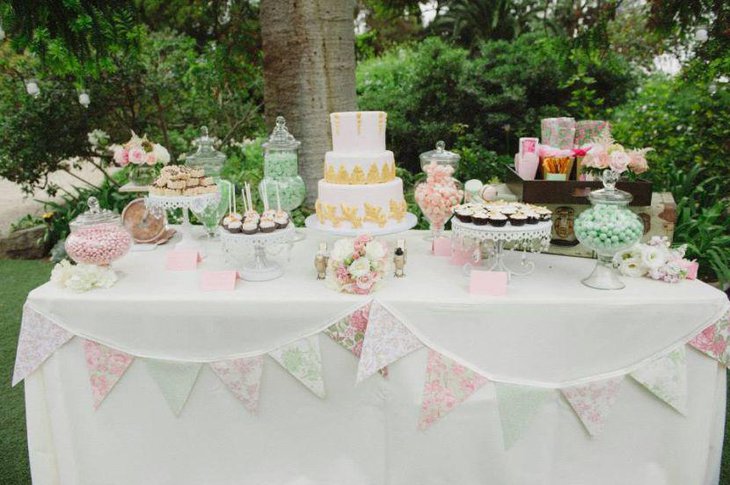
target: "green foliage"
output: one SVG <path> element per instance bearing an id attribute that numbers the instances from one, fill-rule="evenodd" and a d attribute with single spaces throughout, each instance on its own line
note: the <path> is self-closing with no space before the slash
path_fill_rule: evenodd
<path id="1" fill-rule="evenodd" d="M 15 232 L 35 227 L 43 224 L 45 222 L 41 218 L 28 214 L 11 223 L 10 230 L 11 232 Z"/>
<path id="2" fill-rule="evenodd" d="M 465 49 L 452 46 L 437 38 L 429 38 L 417 45 L 401 47 L 388 52 L 383 56 L 360 63 L 357 73 L 359 104 L 362 109 L 380 109 L 389 112 L 388 128 L 389 146 L 393 148 L 400 164 L 413 171 L 419 171 L 418 154 L 442 139 L 457 150 L 487 150 L 512 157 L 519 137 L 539 135 L 540 118 L 557 115 L 602 117 L 624 101 L 635 84 L 631 66 L 616 54 L 572 49 L 568 40 L 534 33 L 521 36 L 513 41 L 491 41 L 480 44 L 473 57 Z M 495 154 L 481 153 L 485 164 L 483 178 L 501 175 L 501 163 L 493 162 Z"/>

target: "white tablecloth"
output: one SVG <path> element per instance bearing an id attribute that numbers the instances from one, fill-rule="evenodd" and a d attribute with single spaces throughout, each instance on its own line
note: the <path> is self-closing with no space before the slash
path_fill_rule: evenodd
<path id="1" fill-rule="evenodd" d="M 716 484 L 723 433 L 726 371 L 717 362 L 695 351 L 688 351 L 689 406 L 684 417 L 628 379 L 602 435 L 591 440 L 566 402 L 558 394 L 546 404 L 521 440 L 507 452 L 503 448 L 493 384 L 488 384 L 426 432 L 417 430 L 426 354 L 423 349 L 393 364 L 388 380 L 375 376 L 355 387 L 356 359 L 336 344 L 320 336 L 328 398 L 319 400 L 269 359 L 265 365 L 259 416 L 251 417 L 206 366 L 180 418 L 175 418 L 143 366 L 136 361 L 97 411 L 93 411 L 87 373 L 79 339 L 59 349 L 26 383 L 29 443 L 34 483 L 39 484 L 361 484 L 607 484 Z M 425 343 L 499 381 L 554 388 L 624 373 L 701 330 L 718 318 L 728 304 L 723 293 L 694 280 L 672 285 L 644 279 L 626 279 L 626 290 L 606 293 L 584 287 L 579 280 L 591 271 L 592 260 L 538 255 L 535 275 L 513 278 L 507 297 L 471 297 L 461 269 L 429 254 L 421 232 L 408 235 L 409 259 L 405 279 L 392 279 L 373 297 L 403 320 Z M 321 237 L 312 233 L 294 249 L 285 277 L 266 283 L 239 282 L 235 293 L 200 293 L 199 273 L 164 272 L 164 247 L 148 253 L 131 253 L 114 266 L 124 274 L 114 288 L 75 295 L 48 284 L 31 292 L 27 303 L 73 333 L 137 356 L 176 360 L 211 361 L 260 353 L 316 332 L 366 302 L 369 298 L 336 294 L 314 279 L 313 254 Z M 228 267 L 214 244 L 199 269 L 222 269 Z"/>

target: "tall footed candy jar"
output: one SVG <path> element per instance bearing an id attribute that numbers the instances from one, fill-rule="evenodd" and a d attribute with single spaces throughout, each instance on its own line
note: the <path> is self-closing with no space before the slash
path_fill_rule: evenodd
<path id="1" fill-rule="evenodd" d="M 592 208 L 581 213 L 575 221 L 574 226 L 574 232 L 580 243 L 597 253 L 598 260 L 592 273 L 581 281 L 587 286 L 598 289 L 614 290 L 624 288 L 624 283 L 619 279 L 617 271 L 613 265 L 613 256 L 618 252 L 633 246 L 642 236 L 644 228 L 643 223 L 637 215 L 627 208 L 633 197 L 629 193 L 614 188 L 620 174 L 610 170 L 605 170 L 602 175 L 604 189 L 592 191 L 589 195 Z"/>
<path id="2" fill-rule="evenodd" d="M 426 175 L 426 179 L 416 184 L 414 195 L 416 202 L 429 223 L 431 234 L 426 238 L 430 240 L 438 237 L 442 234 L 446 223 L 452 215 L 453 208 L 462 202 L 464 194 L 462 184 L 452 176 L 458 165 L 459 155 L 445 150 L 445 145 L 443 141 L 438 141 L 435 150 L 420 154 L 421 166 Z"/>
<path id="3" fill-rule="evenodd" d="M 259 187 L 260 194 L 263 198 L 266 194 L 270 207 L 276 207 L 280 204 L 282 210 L 290 212 L 301 205 L 305 197 L 305 184 L 298 172 L 298 150 L 301 143 L 294 138 L 288 131 L 285 120 L 281 115 L 276 120 L 276 125 L 268 141 L 263 145 L 264 151 L 264 178 Z"/>

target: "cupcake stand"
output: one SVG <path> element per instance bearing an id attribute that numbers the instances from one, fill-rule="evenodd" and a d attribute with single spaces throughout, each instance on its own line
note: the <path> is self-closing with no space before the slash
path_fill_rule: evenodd
<path id="1" fill-rule="evenodd" d="M 183 220 L 179 228 L 182 239 L 176 244 L 176 248 L 181 249 L 199 250 L 202 254 L 202 247 L 192 234 L 192 225 L 189 219 L 189 211 L 196 213 L 200 213 L 211 205 L 220 203 L 220 192 L 213 193 L 194 196 L 178 196 L 174 197 L 168 196 L 150 195 L 146 197 L 145 202 L 147 208 L 155 214 L 160 214 L 166 210 L 182 209 Z"/>
<path id="2" fill-rule="evenodd" d="M 503 227 L 498 227 L 487 225 L 478 225 L 462 222 L 454 217 L 451 222 L 452 232 L 452 238 L 463 243 L 469 240 L 473 240 L 480 245 L 485 242 L 491 242 L 493 248 L 491 256 L 492 261 L 486 270 L 493 271 L 505 271 L 510 279 L 513 275 L 522 276 L 531 274 L 535 268 L 535 263 L 527 258 L 527 252 L 541 252 L 548 249 L 550 242 L 552 227 L 552 221 L 542 221 L 535 224 L 527 224 L 520 226 L 513 226 L 508 223 Z M 519 268 L 515 269 L 508 266 L 505 260 L 506 245 L 522 250 L 522 254 Z M 472 269 L 467 262 L 467 270 Z"/>
<path id="3" fill-rule="evenodd" d="M 241 278 L 250 281 L 266 281 L 278 278 L 284 274 L 284 268 L 275 261 L 270 260 L 268 256 L 275 256 L 285 251 L 288 258 L 294 242 L 296 233 L 293 224 L 290 223 L 287 227 L 268 233 L 260 233 L 249 235 L 238 233 L 232 233 L 221 227 L 219 231 L 222 249 L 228 261 L 239 269 Z"/>

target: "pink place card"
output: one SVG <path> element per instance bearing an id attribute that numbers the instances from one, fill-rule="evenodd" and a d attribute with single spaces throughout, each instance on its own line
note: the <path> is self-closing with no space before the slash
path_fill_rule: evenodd
<path id="1" fill-rule="evenodd" d="M 477 270 L 472 270 L 470 274 L 470 283 L 469 292 L 475 295 L 506 296 L 507 290 L 508 276 L 506 272 L 485 271 Z"/>
<path id="2" fill-rule="evenodd" d="M 204 271 L 201 276 L 200 285 L 202 291 L 234 291 L 238 277 L 237 271 Z"/>
<path id="3" fill-rule="evenodd" d="M 451 246 L 451 239 L 446 237 L 439 237 L 433 240 L 433 255 L 441 257 L 449 257 L 452 255 Z"/>
<path id="4" fill-rule="evenodd" d="M 166 260 L 166 270 L 171 271 L 196 271 L 198 263 L 202 260 L 197 250 L 174 250 L 167 253 Z"/>

